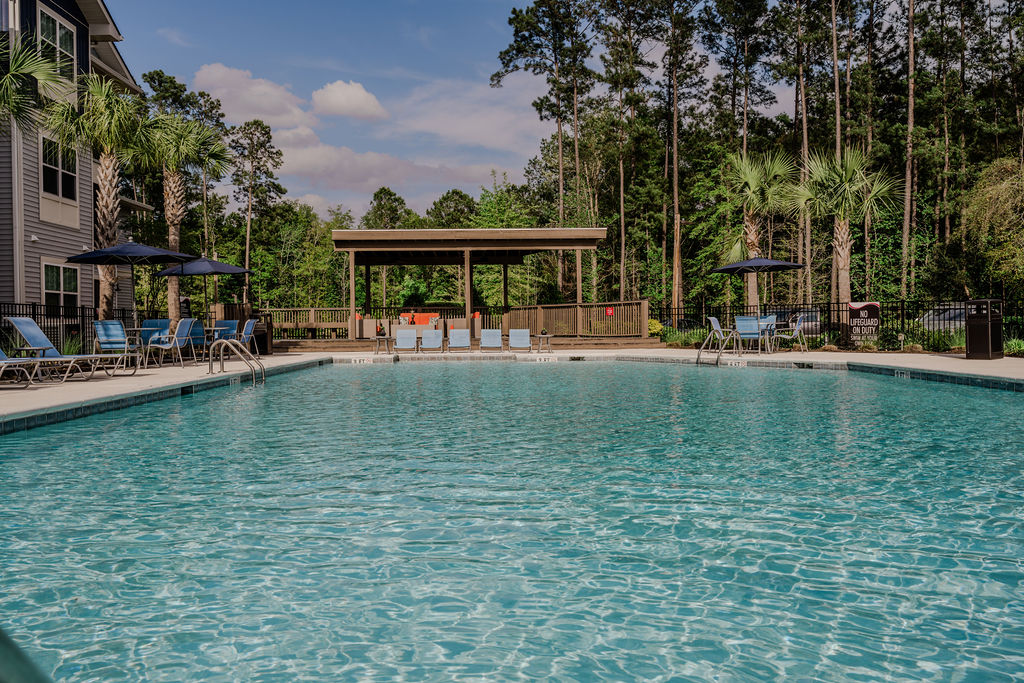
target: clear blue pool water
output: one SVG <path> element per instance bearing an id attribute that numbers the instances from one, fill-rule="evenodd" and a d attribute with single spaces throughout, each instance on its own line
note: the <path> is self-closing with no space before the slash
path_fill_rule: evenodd
<path id="1" fill-rule="evenodd" d="M 839 373 L 604 363 L 406 363 L 395 366 L 342 366 L 273 377 L 265 388 L 217 390 L 0 438 L 0 625 L 59 681 L 247 681 L 556 679 L 561 680 L 1010 680 L 1024 676 L 1024 399 L 1012 393 Z"/>

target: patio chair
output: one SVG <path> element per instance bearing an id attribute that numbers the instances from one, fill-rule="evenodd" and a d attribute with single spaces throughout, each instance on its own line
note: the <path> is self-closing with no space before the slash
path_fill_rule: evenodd
<path id="1" fill-rule="evenodd" d="M 152 336 L 144 348 L 144 353 L 147 359 L 150 354 L 159 351 L 160 355 L 157 365 L 162 366 L 163 358 L 168 351 L 175 352 L 180 366 L 184 367 L 181 349 L 189 346 L 191 328 L 196 319 L 192 318 L 182 318 L 178 323 L 174 335 L 166 334 L 159 334 Z"/>
<path id="2" fill-rule="evenodd" d="M 170 319 L 147 319 L 142 322 L 139 337 L 140 344 L 143 346 L 147 345 L 153 336 L 159 334 L 165 335 L 169 334 L 170 323 Z"/>
<path id="3" fill-rule="evenodd" d="M 701 355 L 706 348 L 710 350 L 712 343 L 717 347 L 717 351 L 716 364 L 723 351 L 727 349 L 730 342 L 733 342 L 735 348 L 739 343 L 739 339 L 734 329 L 723 329 L 717 317 L 709 316 L 708 319 L 711 325 L 711 330 L 699 349 L 697 357 L 697 364 L 699 365 Z"/>
<path id="4" fill-rule="evenodd" d="M 447 349 L 450 353 L 453 349 L 461 351 L 471 351 L 471 338 L 469 329 L 451 329 L 449 332 Z"/>
<path id="5" fill-rule="evenodd" d="M 805 316 L 801 314 L 798 317 L 794 327 L 788 333 L 784 331 L 775 331 L 772 336 L 773 341 L 777 339 L 792 341 L 799 348 L 804 352 L 808 351 L 806 336 L 803 330 Z"/>
<path id="6" fill-rule="evenodd" d="M 414 352 L 418 350 L 416 329 L 399 328 L 396 331 L 394 350 L 397 354 L 403 351 L 409 351 Z"/>
<path id="7" fill-rule="evenodd" d="M 232 339 L 238 341 L 257 358 L 261 358 L 258 350 L 253 343 L 255 325 L 259 321 L 256 319 L 247 319 L 241 331 L 232 333 L 226 332 L 219 337 L 221 339 Z"/>
<path id="8" fill-rule="evenodd" d="M 420 352 L 427 351 L 443 352 L 443 330 L 427 329 L 422 331 L 419 348 Z"/>
<path id="9" fill-rule="evenodd" d="M 39 373 L 55 377 L 60 370 L 65 370 L 59 381 L 64 382 L 75 372 L 81 374 L 83 379 L 90 379 L 101 366 L 108 375 L 109 371 L 104 365 L 110 361 L 110 356 L 94 354 L 63 354 L 56 348 L 34 320 L 27 317 L 8 317 L 7 319 L 25 341 L 27 345 L 17 350 L 33 354 L 39 361 Z M 86 377 L 86 368 L 89 369 Z"/>
<path id="10" fill-rule="evenodd" d="M 139 367 L 140 349 L 139 344 L 133 339 L 128 337 L 122 322 L 118 320 L 98 320 L 93 322 L 95 335 L 94 344 L 94 352 L 109 355 L 117 359 L 111 370 L 112 374 L 116 373 L 118 369 L 127 370 L 131 360 L 131 373 L 133 376 Z"/>
<path id="11" fill-rule="evenodd" d="M 502 332 L 501 329 L 482 329 L 481 332 L 479 347 L 480 351 L 494 351 L 501 352 L 503 348 Z"/>
<path id="12" fill-rule="evenodd" d="M 744 341 L 751 342 L 756 342 L 758 354 L 761 352 L 761 347 L 762 335 L 758 317 L 756 316 L 736 316 L 735 321 L 736 325 L 735 330 L 739 342 L 738 347 L 740 355 L 742 355 Z"/>
<path id="13" fill-rule="evenodd" d="M 238 320 L 221 320 L 215 322 L 212 331 L 213 339 L 216 340 L 236 335 L 238 331 Z"/>
<path id="14" fill-rule="evenodd" d="M 517 350 L 525 350 L 532 353 L 532 340 L 529 329 L 522 328 L 520 329 L 510 329 L 508 339 L 508 347 L 510 351 Z"/>
<path id="15" fill-rule="evenodd" d="M 189 338 L 188 345 L 191 349 L 195 364 L 198 364 L 198 359 L 201 354 L 205 357 L 205 352 L 207 348 L 208 342 L 205 329 L 201 320 L 197 319 L 193 319 L 193 323 L 189 333 Z"/>
<path id="16" fill-rule="evenodd" d="M 765 344 L 766 350 L 770 353 L 774 350 L 771 341 L 775 333 L 777 320 L 777 316 L 774 314 L 759 317 L 759 328 Z"/>
<path id="17" fill-rule="evenodd" d="M 25 389 L 32 384 L 40 363 L 39 359 L 32 358 L 16 359 L 11 359 L 0 348 L 0 382 L 6 381 L 21 382 L 21 377 L 25 377 L 26 383 L 22 385 Z M 14 379 L 8 380 L 4 375 L 11 375 Z"/>

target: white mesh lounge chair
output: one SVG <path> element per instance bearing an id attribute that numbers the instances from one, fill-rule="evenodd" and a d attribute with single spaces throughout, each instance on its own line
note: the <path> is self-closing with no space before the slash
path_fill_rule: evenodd
<path id="1" fill-rule="evenodd" d="M 481 332 L 479 347 L 481 351 L 494 351 L 501 352 L 503 348 L 502 334 L 500 329 L 483 329 Z"/>
<path id="2" fill-rule="evenodd" d="M 431 329 L 427 329 L 422 332 L 419 348 L 420 352 L 428 351 L 433 352 L 443 352 L 443 334 L 442 330 Z"/>
<path id="3" fill-rule="evenodd" d="M 701 355 L 705 349 L 714 350 L 717 354 L 716 359 L 716 363 L 731 341 L 737 347 L 739 343 L 739 339 L 735 330 L 722 328 L 718 319 L 713 316 L 709 316 L 708 319 L 711 326 L 711 330 L 698 351 L 697 360 L 699 366 Z"/>
<path id="4" fill-rule="evenodd" d="M 796 323 L 794 327 L 791 331 L 786 331 L 776 330 L 772 336 L 773 341 L 778 339 L 791 341 L 804 352 L 808 352 L 806 337 L 803 331 L 804 315 L 799 315 Z"/>
<path id="5" fill-rule="evenodd" d="M 516 350 L 532 352 L 532 339 L 529 329 L 522 328 L 522 329 L 509 329 L 508 346 L 510 351 Z"/>
<path id="6" fill-rule="evenodd" d="M 394 350 L 397 354 L 403 351 L 416 352 L 418 348 L 417 339 L 417 334 L 415 329 L 404 329 L 400 328 L 396 330 Z"/>
<path id="7" fill-rule="evenodd" d="M 466 329 L 451 329 L 449 333 L 447 349 L 450 353 L 452 350 L 467 351 L 471 351 L 471 345 L 470 330 Z"/>

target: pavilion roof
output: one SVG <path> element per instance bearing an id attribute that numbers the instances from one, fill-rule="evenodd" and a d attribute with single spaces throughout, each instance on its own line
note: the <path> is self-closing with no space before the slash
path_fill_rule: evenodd
<path id="1" fill-rule="evenodd" d="M 457 229 L 333 230 L 332 235 L 336 251 L 355 251 L 355 265 L 463 265 L 467 249 L 473 264 L 521 264 L 526 255 L 550 250 L 593 250 L 606 235 L 604 228 L 529 228 L 525 229 Z"/>

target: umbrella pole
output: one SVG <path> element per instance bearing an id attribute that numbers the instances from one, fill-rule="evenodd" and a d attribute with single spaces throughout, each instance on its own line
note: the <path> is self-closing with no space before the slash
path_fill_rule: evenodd
<path id="1" fill-rule="evenodd" d="M 135 286 L 135 280 L 134 263 L 130 263 L 131 278 L 130 285 L 130 292 L 132 299 L 133 327 L 139 327 L 139 324 L 137 312 L 137 302 Z"/>

